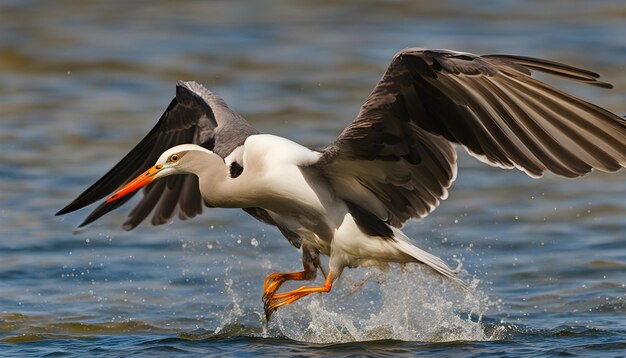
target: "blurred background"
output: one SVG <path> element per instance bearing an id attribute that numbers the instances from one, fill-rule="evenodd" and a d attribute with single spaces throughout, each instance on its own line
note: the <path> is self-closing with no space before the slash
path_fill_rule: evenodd
<path id="1" fill-rule="evenodd" d="M 595 173 L 575 181 L 548 176 L 536 181 L 519 172 L 490 168 L 462 153 L 458 178 L 447 201 L 424 221 L 408 223 L 404 232 L 424 248 L 452 263 L 462 262 L 472 289 L 467 293 L 457 292 L 414 267 L 408 273 L 349 270 L 329 296 L 306 298 L 278 312 L 270 325 L 262 325 L 262 280 L 269 272 L 299 270 L 299 255 L 278 232 L 235 210 L 207 209 L 202 216 L 157 227 L 145 223 L 129 233 L 120 228 L 131 205 L 124 206 L 85 229 L 73 232 L 89 209 L 58 218 L 52 215 L 108 170 L 149 131 L 174 96 L 176 80 L 196 80 L 220 96 L 260 131 L 284 136 L 308 146 L 320 148 L 331 142 L 354 116 L 396 52 L 407 47 L 446 48 L 477 53 L 509 53 L 540 57 L 594 70 L 616 88 L 605 90 L 542 77 L 552 84 L 619 114 L 626 114 L 626 9 L 623 1 L 345 1 L 153 1 L 100 1 L 0 1 L 0 343 L 2 355 L 83 354 L 242 354 L 247 353 L 312 354 L 324 346 L 326 353 L 344 354 L 370 352 L 393 355 L 423 353 L 523 355 L 596 352 L 609 355 L 626 349 L 626 173 Z M 374 340 L 366 345 L 348 342 Z"/>

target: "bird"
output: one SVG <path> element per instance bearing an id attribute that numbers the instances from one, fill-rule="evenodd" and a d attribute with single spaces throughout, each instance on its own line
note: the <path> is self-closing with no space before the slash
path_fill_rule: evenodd
<path id="1" fill-rule="evenodd" d="M 509 169 L 516 168 L 537 179 L 547 172 L 569 178 L 581 177 L 595 169 L 606 172 L 615 172 L 626 166 L 626 120 L 607 110 L 562 91 L 534 77 L 537 72 L 608 89 L 613 85 L 602 81 L 597 73 L 558 62 L 525 56 L 498 54 L 482 55 L 450 50 L 407 48 L 396 53 L 384 74 L 365 101 L 356 116 L 331 144 L 321 149 L 308 148 L 286 138 L 259 132 L 228 106 L 224 100 L 194 81 L 178 81 L 174 98 L 153 129 L 116 166 L 56 214 L 61 215 L 77 210 L 107 197 L 79 226 L 84 226 L 122 205 L 143 188 L 143 197 L 130 212 L 123 228 L 131 231 L 152 212 L 152 225 L 167 223 L 177 212 L 180 219 L 192 218 L 202 212 L 203 207 L 240 208 L 262 222 L 275 226 L 292 245 L 300 250 L 303 269 L 297 272 L 269 274 L 264 282 L 263 302 L 266 320 L 278 309 L 312 293 L 328 293 L 345 268 L 374 267 L 385 269 L 391 263 L 417 263 L 431 272 L 462 286 L 458 268 L 454 270 L 442 259 L 417 247 L 401 230 L 407 220 L 424 218 L 448 197 L 448 190 L 457 176 L 457 146 L 488 165 Z M 325 279 L 321 286 L 303 286 L 287 292 L 277 292 L 283 283 L 290 280 L 312 281 L 320 270 Z M 320 262 L 321 255 L 329 257 L 327 270 Z"/>

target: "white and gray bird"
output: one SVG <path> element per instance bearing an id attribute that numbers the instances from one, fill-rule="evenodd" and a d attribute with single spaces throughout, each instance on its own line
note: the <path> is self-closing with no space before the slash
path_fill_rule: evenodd
<path id="1" fill-rule="evenodd" d="M 604 109 L 563 92 L 532 77 L 532 70 L 605 88 L 612 88 L 593 72 L 546 60 L 512 55 L 477 55 L 446 50 L 407 49 L 396 54 L 384 75 L 361 108 L 357 116 L 331 145 L 318 151 L 274 135 L 260 134 L 220 98 L 195 82 L 178 82 L 176 96 L 150 133 L 112 169 L 71 203 L 56 214 L 64 214 L 81 208 L 114 193 L 91 213 L 81 225 L 85 225 L 123 204 L 144 185 L 143 197 L 129 215 L 124 227 L 132 230 L 153 211 L 152 224 L 166 223 L 177 212 L 182 220 L 202 212 L 202 203 L 210 207 L 241 208 L 259 220 L 277 227 L 290 243 L 301 250 L 304 269 L 300 272 L 270 274 L 265 281 L 263 301 L 267 318 L 277 309 L 313 292 L 328 292 L 345 267 L 371 266 L 384 267 L 390 262 L 423 264 L 444 277 L 460 282 L 455 271 L 439 258 L 416 247 L 399 229 L 408 219 L 424 217 L 438 206 L 455 178 L 457 169 L 455 145 L 459 145 L 485 163 L 504 168 L 518 168 L 533 177 L 539 177 L 546 171 L 570 178 L 582 176 L 595 169 L 612 173 L 626 166 L 626 120 Z M 276 293 L 286 280 L 313 280 L 318 269 L 326 276 L 323 286 L 303 286 L 290 292 Z M 320 264 L 319 254 L 330 256 L 327 274 Z"/>

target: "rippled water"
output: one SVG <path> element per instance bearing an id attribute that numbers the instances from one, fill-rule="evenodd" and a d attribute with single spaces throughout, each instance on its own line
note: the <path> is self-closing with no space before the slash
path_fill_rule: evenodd
<path id="1" fill-rule="evenodd" d="M 73 232 L 87 210 L 59 218 L 52 215 L 113 165 L 148 131 L 174 95 L 175 80 L 194 79 L 216 92 L 260 130 L 281 135 L 318 148 L 330 142 L 352 118 L 396 51 L 411 46 L 457 49 L 480 53 L 517 53 L 544 57 L 594 69 L 615 86 L 612 92 L 560 82 L 556 84 L 622 115 L 626 112 L 626 6 L 621 2 L 546 1 L 516 2 L 487 1 L 375 2 L 273 1 L 254 3 L 232 1 L 210 2 L 128 2 L 3 1 L 0 10 L 0 356 L 123 355 L 357 355 L 493 355 L 500 356 L 573 355 L 624 356 L 626 348 L 626 171 L 615 174 L 596 173 L 576 181 L 549 176 L 535 181 L 518 172 L 493 169 L 462 154 L 458 179 L 447 201 L 424 221 L 409 223 L 404 231 L 423 247 L 452 263 L 461 261 L 472 289 L 462 293 L 413 267 L 382 272 L 358 269 L 346 271 L 331 294 L 306 298 L 277 312 L 269 326 L 262 325 L 262 280 L 269 272 L 299 269 L 299 254 L 274 230 L 235 210 L 208 210 L 194 220 L 124 232 L 120 227 L 127 209 L 118 210 L 85 229 Z"/>

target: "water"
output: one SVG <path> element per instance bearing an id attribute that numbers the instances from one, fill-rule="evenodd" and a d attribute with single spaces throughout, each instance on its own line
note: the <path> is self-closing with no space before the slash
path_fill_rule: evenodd
<path id="1" fill-rule="evenodd" d="M 126 2 L 3 1 L 0 11 L 0 356 L 250 355 L 365 355 L 524 356 L 577 355 L 624 356 L 626 349 L 626 173 L 595 173 L 577 181 L 548 176 L 535 181 L 518 172 L 493 169 L 461 154 L 459 176 L 446 202 L 424 221 L 408 223 L 404 231 L 424 248 L 452 262 L 461 262 L 471 289 L 463 293 L 412 266 L 387 272 L 357 269 L 346 271 L 331 294 L 309 297 L 278 311 L 267 327 L 262 324 L 262 281 L 269 272 L 299 269 L 299 255 L 276 231 L 235 210 L 207 210 L 194 220 L 124 232 L 120 227 L 127 209 L 118 210 L 83 230 L 72 233 L 88 210 L 58 218 L 52 215 L 107 170 L 148 131 L 170 101 L 176 79 L 197 80 L 219 94 L 256 127 L 319 148 L 330 142 L 354 115 L 396 51 L 411 46 L 457 49 L 480 53 L 517 53 L 540 56 L 594 69 L 616 87 L 611 92 L 557 81 L 558 85 L 618 113 L 626 114 L 626 9 L 621 1 L 471 2 L 454 1 L 367 3 L 275 1 L 249 2 L 149 2 L 130 7 Z"/>

